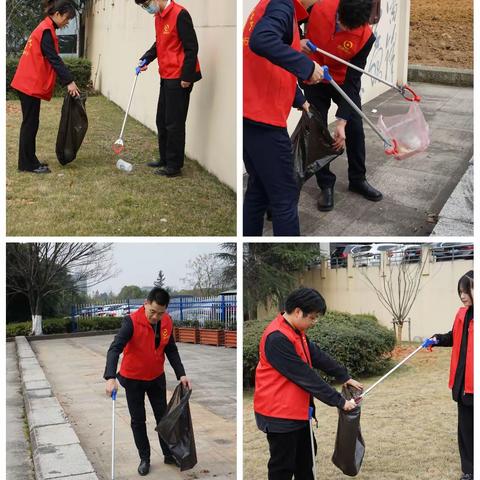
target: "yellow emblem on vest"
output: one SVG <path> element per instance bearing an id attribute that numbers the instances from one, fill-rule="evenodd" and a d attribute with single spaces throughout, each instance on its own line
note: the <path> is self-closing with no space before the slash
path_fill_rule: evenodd
<path id="1" fill-rule="evenodd" d="M 167 338 L 168 336 L 168 331 L 166 328 L 162 330 L 162 334 L 163 338 Z"/>
<path id="2" fill-rule="evenodd" d="M 169 34 L 170 32 L 170 28 L 169 24 L 165 24 L 163 30 L 163 34 Z"/>
<path id="3" fill-rule="evenodd" d="M 338 49 L 346 53 L 351 53 L 352 49 L 354 46 L 353 42 L 349 40 L 345 40 L 342 45 L 338 45 Z"/>

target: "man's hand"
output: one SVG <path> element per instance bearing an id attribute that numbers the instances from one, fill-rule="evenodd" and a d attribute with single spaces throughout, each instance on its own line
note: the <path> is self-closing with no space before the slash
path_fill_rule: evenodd
<path id="1" fill-rule="evenodd" d="M 141 67 L 142 61 L 140 61 L 138 66 L 140 69 L 140 71 L 146 71 L 148 68 L 148 64 L 146 63 L 142 66 Z"/>
<path id="2" fill-rule="evenodd" d="M 343 409 L 345 411 L 350 411 L 356 408 L 357 406 L 354 399 L 352 399 L 347 401 L 346 401 L 344 406 Z"/>
<path id="3" fill-rule="evenodd" d="M 187 386 L 190 391 L 192 389 L 192 385 L 191 382 L 187 376 L 183 376 L 181 378 L 180 376 L 180 381 L 186 388 Z"/>
<path id="4" fill-rule="evenodd" d="M 310 105 L 308 101 L 304 101 L 306 102 L 299 108 L 298 109 L 298 110 L 302 111 L 306 111 L 304 112 L 309 113 Z"/>
<path id="5" fill-rule="evenodd" d="M 181 81 L 181 87 L 184 88 L 188 88 L 190 87 L 192 83 L 191 82 Z"/>
<path id="6" fill-rule="evenodd" d="M 314 61 L 314 70 L 310 78 L 306 81 L 303 83 L 310 84 L 315 84 L 319 83 L 323 79 L 323 75 L 324 75 L 323 69 L 318 63 Z"/>
<path id="7" fill-rule="evenodd" d="M 119 385 L 116 379 L 112 378 L 110 379 L 108 379 L 106 383 L 106 390 L 105 388 L 106 393 L 110 398 L 114 390 L 118 390 L 118 387 Z"/>
<path id="8" fill-rule="evenodd" d="M 310 40 L 306 38 L 301 40 L 301 51 L 306 54 L 312 53 L 312 50 L 307 46 L 307 42 Z"/>
<path id="9" fill-rule="evenodd" d="M 363 384 L 353 379 L 351 379 L 344 383 L 345 386 L 349 385 L 358 390 L 363 390 Z"/>
<path id="10" fill-rule="evenodd" d="M 80 92 L 74 81 L 71 82 L 71 83 L 67 85 L 67 89 L 69 94 L 74 97 L 79 96 L 80 96 Z"/>
<path id="11" fill-rule="evenodd" d="M 346 120 L 341 119 L 337 119 L 337 121 L 335 131 L 333 136 L 335 141 L 334 142 L 333 147 L 337 150 L 344 148 L 345 144 L 346 135 L 345 134 L 345 129 L 347 122 Z"/>

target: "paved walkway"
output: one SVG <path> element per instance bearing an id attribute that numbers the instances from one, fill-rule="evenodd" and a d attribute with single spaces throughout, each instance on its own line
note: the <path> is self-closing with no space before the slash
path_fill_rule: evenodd
<path id="1" fill-rule="evenodd" d="M 316 206 L 319 190 L 313 177 L 302 189 L 299 207 L 302 236 L 409 236 L 430 235 L 440 212 L 467 169 L 473 152 L 473 89 L 429 84 L 413 84 L 414 89 L 422 98 L 421 106 L 431 131 L 431 144 L 428 150 L 411 158 L 401 161 L 386 157 L 383 150 L 383 144 L 369 126 L 365 126 L 367 158 L 367 179 L 384 193 L 384 200 L 377 203 L 371 202 L 356 194 L 348 192 L 347 165 L 346 156 L 342 155 L 332 163 L 332 170 L 338 176 L 335 191 L 335 210 L 325 213 L 319 212 Z M 409 105 L 398 93 L 389 91 L 363 106 L 363 110 L 376 125 L 380 112 L 385 116 L 405 113 Z M 271 223 L 266 222 L 264 235 L 272 235 Z"/>
<path id="2" fill-rule="evenodd" d="M 22 394 L 20 377 L 16 355 L 16 349 L 15 342 L 6 342 L 6 433 L 6 464 L 7 480 L 33 480 L 34 476 L 29 443 L 26 436 L 24 405 Z"/>
<path id="3" fill-rule="evenodd" d="M 193 470 L 182 473 L 175 467 L 164 465 L 158 441 L 153 414 L 147 401 L 147 425 L 152 451 L 151 478 L 186 479 L 234 479 L 236 475 L 236 350 L 196 345 L 178 344 L 183 363 L 193 383 L 193 393 L 190 401 L 199 463 Z M 32 346 L 51 386 L 77 434 L 83 447 L 99 478 L 103 480 L 110 479 L 111 449 L 111 400 L 105 396 L 103 374 L 105 363 L 105 354 L 114 336 L 101 336 L 31 342 Z M 117 398 L 116 413 L 116 480 L 130 480 L 137 477 L 138 456 L 133 440 L 124 391 L 121 387 Z M 167 376 L 168 398 L 177 382 L 169 365 L 166 370 Z"/>

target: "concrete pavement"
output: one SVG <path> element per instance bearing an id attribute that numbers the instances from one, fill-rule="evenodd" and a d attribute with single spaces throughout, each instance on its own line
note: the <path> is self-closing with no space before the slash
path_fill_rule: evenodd
<path id="1" fill-rule="evenodd" d="M 17 360 L 15 342 L 7 342 L 6 347 L 6 430 L 8 432 L 6 436 L 6 464 L 7 480 L 34 480 L 33 464 L 31 459 L 30 448 L 25 420 L 24 405 L 20 377 Z"/>
<path id="2" fill-rule="evenodd" d="M 193 382 L 193 393 L 190 401 L 199 464 L 193 469 L 181 474 L 176 467 L 164 464 L 156 433 L 153 414 L 147 400 L 147 424 L 152 452 L 151 478 L 184 479 L 234 479 L 236 475 L 236 350 L 178 343 L 178 347 L 187 372 Z M 112 401 L 105 396 L 103 375 L 106 352 L 113 335 L 94 336 L 32 342 L 32 346 L 57 398 L 71 423 L 99 479 L 106 480 L 110 478 L 111 447 L 111 415 Z M 130 420 L 124 390 L 120 388 L 116 406 L 116 480 L 130 480 L 137 477 L 138 457 L 130 427 Z M 167 360 L 167 375 L 168 399 L 177 382 Z"/>
<path id="3" fill-rule="evenodd" d="M 427 151 L 401 161 L 385 156 L 383 149 L 383 144 L 369 126 L 365 126 L 367 158 L 367 179 L 384 194 L 384 199 L 377 203 L 371 202 L 358 195 L 348 191 L 347 163 L 345 154 L 334 161 L 331 168 L 337 176 L 335 192 L 335 210 L 326 213 L 318 212 L 316 204 L 319 191 L 314 178 L 309 180 L 302 190 L 299 206 L 301 233 L 305 236 L 408 236 L 431 235 L 437 218 L 446 202 L 466 171 L 473 152 L 473 89 L 422 83 L 413 83 L 413 88 L 422 97 L 421 108 L 430 127 L 431 144 Z M 376 124 L 379 114 L 388 116 L 406 112 L 409 105 L 398 93 L 389 91 L 363 106 L 364 113 Z M 271 224 L 266 222 L 264 235 L 272 235 Z"/>

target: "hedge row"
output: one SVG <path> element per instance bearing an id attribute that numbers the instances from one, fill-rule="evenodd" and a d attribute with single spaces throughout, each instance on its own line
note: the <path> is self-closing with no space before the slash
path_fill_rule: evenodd
<path id="1" fill-rule="evenodd" d="M 67 57 L 62 59 L 72 74 L 75 80 L 75 82 L 81 92 L 85 92 L 91 94 L 93 93 L 91 78 L 91 70 L 92 68 L 91 61 L 85 58 L 71 57 Z M 6 60 L 6 85 L 7 99 L 17 99 L 18 97 L 15 91 L 10 86 L 12 80 L 18 65 L 19 57 L 8 56 Z M 57 78 L 56 88 L 53 95 L 63 97 L 66 92 L 66 87 L 62 87 Z"/>
<path id="2" fill-rule="evenodd" d="M 323 350 L 346 367 L 352 377 L 375 375 L 385 370 L 390 364 L 390 355 L 395 345 L 395 333 L 380 325 L 375 317 L 371 315 L 354 315 L 332 311 L 327 313 L 320 321 L 307 332 L 308 338 L 315 343 Z M 261 336 L 265 328 L 271 320 L 263 321 L 249 321 L 244 324 L 243 378 L 245 387 L 250 387 L 254 385 L 255 368 L 258 362 L 258 348 Z M 319 372 L 327 380 L 332 380 L 323 374 Z"/>
<path id="3" fill-rule="evenodd" d="M 114 330 L 119 329 L 122 321 L 122 317 L 94 317 L 90 318 L 83 318 L 78 320 L 78 327 L 77 331 L 83 332 L 86 331 L 97 331 Z M 55 318 L 53 319 L 47 319 L 43 320 L 42 324 L 43 334 L 72 333 L 72 324 L 70 318 Z M 6 324 L 6 333 L 7 337 L 26 336 L 31 334 L 32 326 L 32 321 L 26 322 Z"/>

